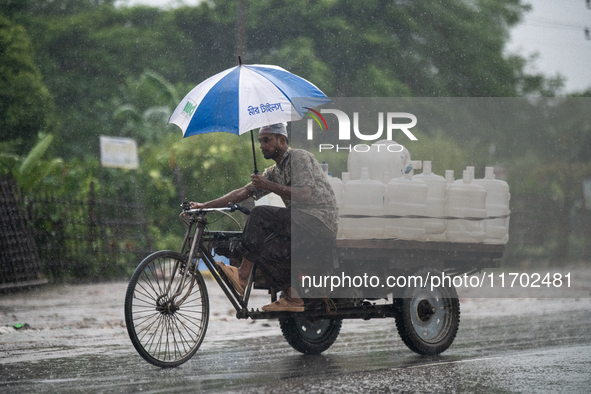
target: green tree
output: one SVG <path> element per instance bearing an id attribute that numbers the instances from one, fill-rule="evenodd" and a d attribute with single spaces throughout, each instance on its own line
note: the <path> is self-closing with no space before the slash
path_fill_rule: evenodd
<path id="1" fill-rule="evenodd" d="M 176 88 L 158 73 L 151 71 L 145 71 L 138 80 L 128 79 L 123 96 L 124 104 L 117 107 L 113 115 L 114 119 L 122 124 L 121 129 L 121 134 L 135 138 L 139 138 L 140 142 L 156 142 L 160 140 L 159 135 L 169 132 L 174 128 L 167 125 L 167 121 L 180 99 Z"/>
<path id="2" fill-rule="evenodd" d="M 23 27 L 16 25 L 0 15 L 0 55 L 2 59 L 0 63 L 0 141 L 18 140 L 16 145 L 18 152 L 23 152 L 32 146 L 37 133 L 46 129 L 50 122 L 53 109 L 52 99 L 43 82 L 41 74 L 33 58 L 33 49 L 29 39 Z"/>
<path id="3" fill-rule="evenodd" d="M 90 10 L 98 6 L 107 5 L 113 5 L 116 0 L 0 0 L 0 13 L 10 18 L 14 17 L 39 16 L 70 15 Z"/>
<path id="4" fill-rule="evenodd" d="M 543 78 L 531 78 L 523 72 L 524 63 L 518 58 L 504 58 L 503 50 L 509 36 L 508 29 L 517 23 L 527 7 L 518 0 L 479 0 L 469 3 L 461 0 L 402 2 L 375 0 L 361 2 L 345 0 L 281 2 L 266 0 L 250 4 L 247 60 L 257 62 L 260 58 L 280 52 L 284 46 L 291 47 L 293 40 L 306 38 L 313 41 L 312 56 L 328 68 L 327 74 L 334 76 L 332 82 L 326 84 L 329 95 L 346 96 L 399 96 L 403 95 L 426 96 L 518 96 L 525 88 L 529 91 L 539 91 L 546 85 Z M 215 1 L 216 7 L 226 13 L 232 12 L 231 1 Z M 311 77 L 304 72 L 303 77 Z"/>
<path id="5" fill-rule="evenodd" d="M 182 64 L 169 57 L 171 53 L 181 53 L 183 37 L 177 29 L 171 28 L 165 17 L 166 12 L 155 8 L 141 7 L 117 9 L 107 4 L 90 8 L 82 12 L 69 15 L 51 15 L 43 18 L 34 16 L 25 18 L 27 31 L 33 36 L 36 55 L 48 87 L 54 96 L 59 120 L 58 153 L 65 157 L 94 155 L 98 153 L 98 135 L 118 135 L 117 125 L 111 115 L 122 98 L 126 80 L 131 77 L 136 78 L 149 68 L 168 77 L 172 75 L 172 80 L 179 81 L 183 75 Z"/>

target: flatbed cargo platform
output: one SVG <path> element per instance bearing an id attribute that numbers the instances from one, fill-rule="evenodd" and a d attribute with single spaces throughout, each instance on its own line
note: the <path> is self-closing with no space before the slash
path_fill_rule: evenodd
<path id="1" fill-rule="evenodd" d="M 499 267 L 500 262 L 498 259 L 502 258 L 505 248 L 505 244 L 466 243 L 450 242 L 422 241 L 395 239 L 336 239 L 337 254 L 339 261 L 381 260 L 389 263 L 390 268 L 396 268 L 403 269 L 408 268 L 410 262 L 414 265 L 419 263 L 443 270 L 453 269 L 457 275 L 485 268 Z"/>

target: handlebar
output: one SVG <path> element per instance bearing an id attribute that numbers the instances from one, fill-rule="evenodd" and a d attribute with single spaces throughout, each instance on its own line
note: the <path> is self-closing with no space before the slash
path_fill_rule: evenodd
<path id="1" fill-rule="evenodd" d="M 230 211 L 231 212 L 235 212 L 233 211 L 238 210 L 247 215 L 250 215 L 250 210 L 238 204 L 235 204 L 231 203 L 230 205 L 229 203 Z"/>
<path id="2" fill-rule="evenodd" d="M 237 210 L 242 212 L 247 215 L 250 215 L 250 210 L 238 204 L 234 203 L 230 203 L 227 207 L 219 208 L 212 208 L 194 209 L 190 209 L 188 202 L 184 202 L 180 205 L 185 213 L 196 213 L 219 212 L 233 212 Z"/>

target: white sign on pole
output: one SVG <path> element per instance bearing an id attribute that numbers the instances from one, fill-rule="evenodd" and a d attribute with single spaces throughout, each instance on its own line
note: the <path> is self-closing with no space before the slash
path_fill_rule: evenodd
<path id="1" fill-rule="evenodd" d="M 110 167 L 128 169 L 137 169 L 139 165 L 136 140 L 125 138 L 100 136 L 101 165 L 104 167 Z"/>
<path id="2" fill-rule="evenodd" d="M 585 204 L 585 206 L 587 210 L 591 210 L 591 179 L 586 179 L 582 181 L 583 187 L 583 192 Z"/>

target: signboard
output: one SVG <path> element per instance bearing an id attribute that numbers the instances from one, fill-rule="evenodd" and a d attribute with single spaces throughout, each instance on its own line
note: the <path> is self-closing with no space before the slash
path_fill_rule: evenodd
<path id="1" fill-rule="evenodd" d="M 582 181 L 583 186 L 583 190 L 585 205 L 586 210 L 591 210 L 591 179 L 586 179 Z"/>
<path id="2" fill-rule="evenodd" d="M 136 140 L 125 138 L 100 136 L 101 165 L 104 167 L 108 167 L 128 169 L 137 169 L 139 165 Z"/>

